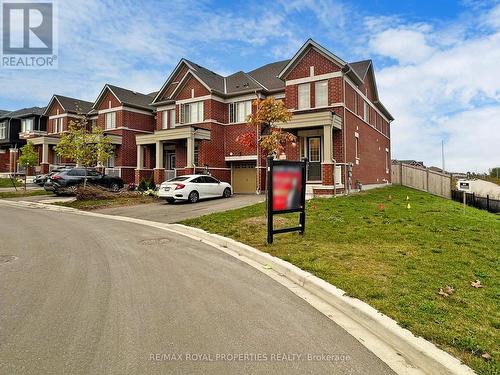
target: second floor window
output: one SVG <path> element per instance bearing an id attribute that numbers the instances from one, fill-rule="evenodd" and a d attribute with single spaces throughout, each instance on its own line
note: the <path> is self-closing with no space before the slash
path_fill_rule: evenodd
<path id="1" fill-rule="evenodd" d="M 161 111 L 162 119 L 162 129 L 167 129 L 168 127 L 168 119 L 169 111 L 163 111 L 162 113 Z"/>
<path id="2" fill-rule="evenodd" d="M 176 110 L 174 109 L 168 111 L 170 119 L 170 128 L 175 128 L 176 120 Z"/>
<path id="3" fill-rule="evenodd" d="M 190 123 L 198 123 L 204 121 L 204 105 L 203 101 L 199 101 L 201 102 L 187 103 L 181 105 L 181 122 L 185 124 Z"/>
<path id="4" fill-rule="evenodd" d="M 307 83 L 306 84 L 302 84 L 298 86 L 298 109 L 309 109 L 311 105 L 310 100 L 310 85 L 311 84 Z"/>
<path id="5" fill-rule="evenodd" d="M 327 106 L 328 104 L 328 81 L 324 80 L 326 81 L 321 81 L 315 82 L 315 107 L 320 107 Z"/>
<path id="6" fill-rule="evenodd" d="M 105 130 L 117 128 L 116 127 L 116 112 L 110 112 L 105 114 Z"/>
<path id="7" fill-rule="evenodd" d="M 53 120 L 53 133 L 59 133 L 63 131 L 63 118 L 57 118 Z"/>
<path id="8" fill-rule="evenodd" d="M 236 102 L 229 104 L 229 123 L 240 123 L 247 122 L 248 115 L 251 115 L 252 107 L 252 100 Z"/>
<path id="9" fill-rule="evenodd" d="M 21 122 L 21 132 L 25 133 L 32 132 L 33 130 L 33 119 L 31 118 L 29 119 L 23 119 Z"/>
<path id="10" fill-rule="evenodd" d="M 365 100 L 364 105 L 364 121 L 368 123 L 369 123 L 369 106 L 367 102 Z"/>
<path id="11" fill-rule="evenodd" d="M 2 123 L 0 123 L 0 139 L 5 139 L 7 136 L 7 130 L 6 123 L 4 122 Z"/>

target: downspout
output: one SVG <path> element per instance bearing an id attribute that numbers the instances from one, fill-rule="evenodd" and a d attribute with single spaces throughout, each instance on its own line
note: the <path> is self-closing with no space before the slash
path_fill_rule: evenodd
<path id="1" fill-rule="evenodd" d="M 343 96 L 342 100 L 344 104 L 343 109 L 343 140 L 344 172 L 344 195 L 347 195 L 347 172 L 346 149 L 347 145 L 346 141 L 346 122 L 347 124 L 346 118 L 345 97 L 345 72 L 343 72 Z M 350 66 L 347 72 L 351 70 Z"/>

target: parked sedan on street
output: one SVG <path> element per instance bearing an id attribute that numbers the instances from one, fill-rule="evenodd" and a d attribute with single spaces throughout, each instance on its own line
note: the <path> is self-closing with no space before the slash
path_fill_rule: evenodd
<path id="1" fill-rule="evenodd" d="M 232 186 L 228 183 L 219 181 L 211 176 L 205 175 L 184 175 L 169 180 L 162 183 L 158 190 L 158 197 L 165 199 L 167 202 L 172 203 L 176 200 L 182 200 L 194 203 L 201 199 L 219 197 L 229 198 L 232 194 Z"/>
<path id="2" fill-rule="evenodd" d="M 43 187 L 46 182 L 47 182 L 48 178 L 52 176 L 57 173 L 61 172 L 61 171 L 73 168 L 74 167 L 68 166 L 62 166 L 64 167 L 59 167 L 55 168 L 50 172 L 48 174 L 44 174 L 36 175 L 36 176 L 33 181 L 36 184 Z"/>
<path id="3" fill-rule="evenodd" d="M 73 168 L 71 169 L 62 171 L 50 177 L 50 178 L 43 187 L 47 190 L 53 190 L 56 195 L 66 193 L 75 194 L 78 187 L 84 184 L 85 174 L 87 173 L 87 182 L 88 184 L 101 186 L 109 189 L 113 191 L 119 191 L 124 185 L 123 181 L 120 177 L 111 176 L 103 174 L 96 170 L 92 169 L 88 169 L 86 172 L 84 168 Z"/>

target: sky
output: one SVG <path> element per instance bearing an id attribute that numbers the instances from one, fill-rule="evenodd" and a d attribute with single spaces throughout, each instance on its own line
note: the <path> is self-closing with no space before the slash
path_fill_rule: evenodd
<path id="1" fill-rule="evenodd" d="M 291 58 L 308 38 L 313 39 L 346 61 L 355 61 L 368 58 L 373 60 L 380 99 L 395 118 L 391 128 L 392 158 L 422 160 L 429 166 L 441 166 L 441 144 L 444 140 L 446 170 L 454 171 L 485 171 L 500 164 L 500 1 L 394 0 L 315 0 L 238 1 L 80 0 L 57 0 L 58 16 L 59 62 L 56 70 L 7 70 L 0 68 L 0 109 L 12 110 L 32 106 L 46 106 L 53 93 L 94 101 L 105 83 L 109 83 L 146 93 L 158 90 L 181 58 L 185 57 L 221 74 L 229 74 L 240 70 L 247 71 L 270 62 Z"/>

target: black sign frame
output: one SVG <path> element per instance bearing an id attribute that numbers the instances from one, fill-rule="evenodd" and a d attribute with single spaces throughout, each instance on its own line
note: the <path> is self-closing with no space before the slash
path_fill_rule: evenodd
<path id="1" fill-rule="evenodd" d="M 275 234 L 292 232 L 297 231 L 302 235 L 305 233 L 305 206 L 306 184 L 307 167 L 308 159 L 304 158 L 300 161 L 280 160 L 276 160 L 271 155 L 267 160 L 267 239 L 267 243 L 272 245 Z M 275 166 L 300 166 L 302 173 L 301 179 L 302 183 L 302 188 L 300 200 L 300 207 L 291 209 L 281 210 L 274 210 L 273 203 L 273 171 Z M 299 224 L 297 227 L 274 229 L 273 223 L 274 215 L 279 214 L 294 213 L 299 211 Z"/>

